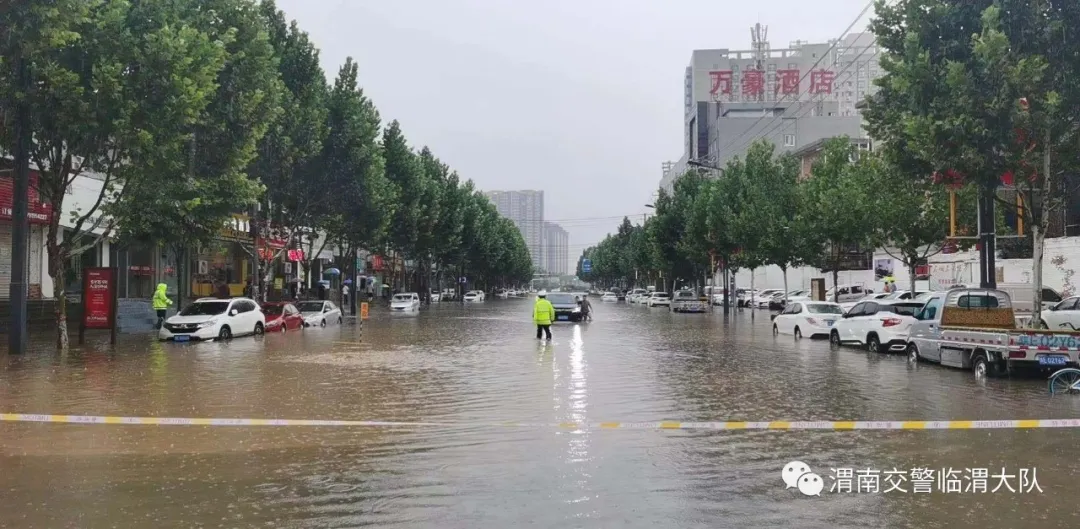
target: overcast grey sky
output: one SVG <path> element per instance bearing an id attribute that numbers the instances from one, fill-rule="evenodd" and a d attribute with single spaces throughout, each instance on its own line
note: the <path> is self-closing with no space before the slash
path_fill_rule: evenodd
<path id="1" fill-rule="evenodd" d="M 544 189 L 546 219 L 560 222 L 570 233 L 570 260 L 575 263 L 582 250 L 613 231 L 624 214 L 640 220 L 660 181 L 662 161 L 678 159 L 682 154 L 683 75 L 693 49 L 715 48 L 750 49 L 749 27 L 758 22 L 768 26 L 772 48 L 782 48 L 795 39 L 819 42 L 838 37 L 864 7 L 867 0 L 767 0 L 752 2 L 709 0 L 551 0 L 528 2 L 521 0 L 278 0 L 279 7 L 299 22 L 321 49 L 324 68 L 331 77 L 348 55 L 358 61 L 362 86 L 378 107 L 384 121 L 398 119 L 413 146 L 427 145 L 446 163 L 485 190 Z"/>

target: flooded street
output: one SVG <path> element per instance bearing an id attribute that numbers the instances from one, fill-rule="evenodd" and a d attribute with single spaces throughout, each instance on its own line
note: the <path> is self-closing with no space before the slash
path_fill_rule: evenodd
<path id="1" fill-rule="evenodd" d="M 1051 419 L 1080 417 L 1080 398 L 1051 398 L 1042 379 L 975 381 L 971 374 L 850 348 L 830 349 L 829 343 L 772 336 L 767 312 L 699 315 L 596 302 L 594 323 L 553 326 L 554 343 L 545 347 L 535 341 L 530 300 L 493 300 L 472 306 L 436 305 L 416 315 L 393 315 L 374 309 L 361 341 L 351 325 L 217 343 L 178 345 L 127 337 L 114 352 L 104 345 L 88 346 L 62 359 L 46 351 L 0 361 L 0 412 L 147 417 L 376 420 L 440 422 L 449 426 L 380 427 L 74 425 L 2 422 L 0 430 L 0 527 L 493 527 L 963 527 L 1080 527 L 1072 469 L 1080 454 L 1076 430 L 794 431 L 609 430 L 503 426 L 504 422 Z M 849 493 L 830 492 L 830 469 L 980 469 L 999 475 L 1003 466 L 1011 474 L 1034 469 L 1041 492 L 940 492 L 914 494 L 910 481 L 899 491 Z M 791 460 L 803 461 L 826 480 L 820 498 L 785 488 L 780 471 Z"/>

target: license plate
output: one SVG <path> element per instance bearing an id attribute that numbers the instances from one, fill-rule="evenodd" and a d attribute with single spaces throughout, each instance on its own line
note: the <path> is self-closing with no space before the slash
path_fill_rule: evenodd
<path id="1" fill-rule="evenodd" d="M 557 319 L 559 321 L 565 321 L 569 320 L 569 316 L 558 316 Z"/>
<path id="2" fill-rule="evenodd" d="M 828 327 L 829 325 L 830 327 L 835 324 L 835 320 L 824 320 Z"/>
<path id="3" fill-rule="evenodd" d="M 186 335 L 178 335 L 174 336 L 174 341 L 181 342 L 189 341 L 190 340 L 190 336 Z"/>
<path id="4" fill-rule="evenodd" d="M 1066 365 L 1068 362 L 1068 358 L 1064 356 L 1058 355 L 1044 355 L 1039 357 L 1037 362 L 1041 365 Z"/>

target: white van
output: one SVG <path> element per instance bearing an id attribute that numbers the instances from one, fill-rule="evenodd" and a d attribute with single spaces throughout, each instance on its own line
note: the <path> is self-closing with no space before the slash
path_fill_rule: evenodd
<path id="1" fill-rule="evenodd" d="M 1014 312 L 1021 313 L 1029 313 L 1033 312 L 1033 301 L 1034 295 L 1032 283 L 1004 283 L 996 285 L 998 289 L 1008 293 L 1011 299 Z M 1042 304 L 1043 310 L 1047 310 L 1056 305 L 1063 299 L 1061 294 L 1057 291 L 1044 285 L 1042 291 Z"/>

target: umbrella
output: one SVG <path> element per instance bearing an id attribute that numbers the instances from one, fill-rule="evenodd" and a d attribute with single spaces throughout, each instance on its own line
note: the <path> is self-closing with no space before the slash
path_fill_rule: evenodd
<path id="1" fill-rule="evenodd" d="M 324 270 L 324 275 L 340 275 L 341 273 L 340 269 L 334 268 L 330 268 L 325 271 Z"/>
<path id="2" fill-rule="evenodd" d="M 351 284 L 353 283 L 352 279 L 346 279 L 345 281 L 344 279 L 344 284 Z"/>

